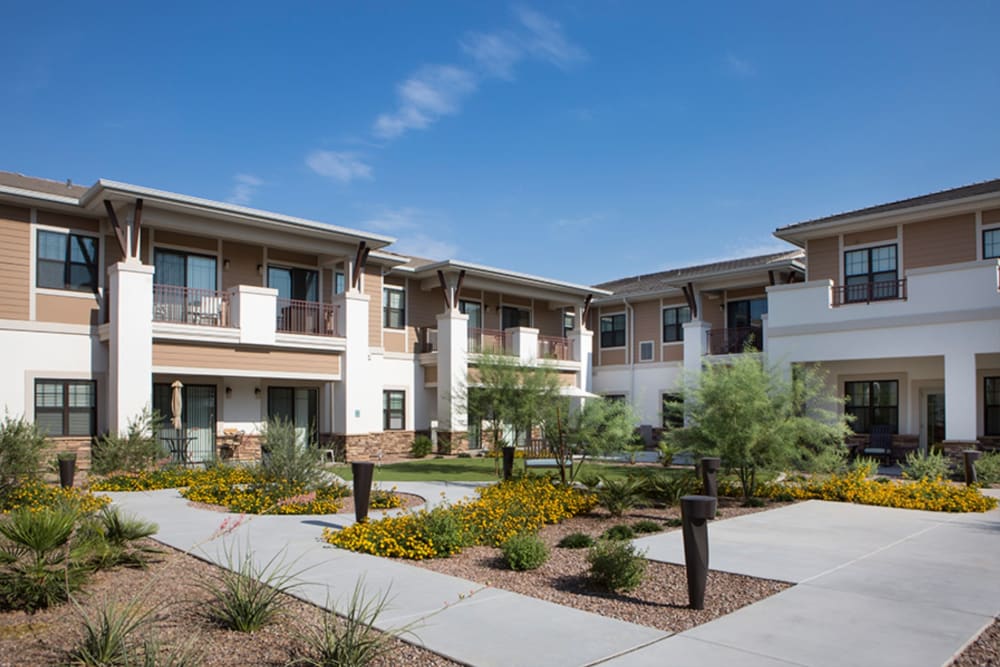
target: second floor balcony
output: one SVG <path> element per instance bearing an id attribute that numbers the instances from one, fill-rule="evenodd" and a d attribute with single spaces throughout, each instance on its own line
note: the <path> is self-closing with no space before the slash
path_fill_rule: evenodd
<path id="1" fill-rule="evenodd" d="M 759 326 L 752 326 L 748 327 L 714 328 L 707 331 L 708 345 L 707 352 L 711 355 L 737 354 L 747 352 L 760 352 L 763 348 L 763 329 Z"/>
<path id="2" fill-rule="evenodd" d="M 560 361 L 574 361 L 570 339 L 565 337 L 539 335 L 513 327 L 505 331 L 471 327 L 468 331 L 467 350 L 469 354 L 490 354 Z M 438 352 L 438 330 L 425 327 L 417 330 L 418 341 L 417 350 L 421 353 Z"/>

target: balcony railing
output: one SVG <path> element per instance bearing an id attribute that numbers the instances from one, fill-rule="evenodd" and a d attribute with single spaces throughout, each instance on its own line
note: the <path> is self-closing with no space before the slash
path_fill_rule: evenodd
<path id="1" fill-rule="evenodd" d="M 507 342 L 507 337 L 503 331 L 477 328 L 469 328 L 468 349 L 469 353 L 484 354 L 511 354 L 512 352 Z"/>
<path id="2" fill-rule="evenodd" d="M 156 284 L 153 288 L 153 321 L 191 324 L 200 326 L 223 327 L 230 327 L 230 294 L 226 292 L 161 284 Z"/>
<path id="3" fill-rule="evenodd" d="M 763 334 L 762 327 L 745 327 L 714 329 L 708 330 L 708 354 L 713 355 L 736 354 L 746 351 L 762 351 Z"/>
<path id="4" fill-rule="evenodd" d="M 906 300 L 907 280 L 904 278 L 896 280 L 888 280 L 846 285 L 838 285 L 833 287 L 833 306 L 857 303 L 870 303 L 876 301 L 899 300 Z"/>
<path id="5" fill-rule="evenodd" d="M 538 357 L 545 359 L 553 359 L 562 361 L 570 359 L 570 349 L 569 340 L 564 337 L 546 336 L 538 335 Z"/>
<path id="6" fill-rule="evenodd" d="M 276 331 L 287 333 L 327 336 L 339 336 L 338 329 L 338 307 L 330 304 L 299 300 L 278 298 L 276 302 L 277 306 Z"/>
<path id="7" fill-rule="evenodd" d="M 437 333 L 437 329 L 426 327 L 422 327 L 417 330 L 418 338 L 418 352 L 425 353 L 434 352 L 438 350 Z"/>

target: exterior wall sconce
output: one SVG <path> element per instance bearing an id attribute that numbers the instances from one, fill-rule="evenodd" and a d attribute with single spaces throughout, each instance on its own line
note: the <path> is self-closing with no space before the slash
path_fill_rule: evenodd
<path id="1" fill-rule="evenodd" d="M 223 262 L 223 269 L 225 270 L 229 270 L 231 265 L 231 264 L 230 260 L 226 259 Z"/>
<path id="2" fill-rule="evenodd" d="M 260 387 L 255 387 L 254 390 L 255 397 L 259 398 L 260 397 L 262 392 Z"/>
<path id="3" fill-rule="evenodd" d="M 232 395 L 232 389 L 230 386 L 226 386 L 225 389 L 225 394 L 227 398 L 231 397 Z"/>
<path id="4" fill-rule="evenodd" d="M 256 268 L 257 268 L 257 274 L 263 276 L 263 266 L 262 264 L 258 264 Z"/>

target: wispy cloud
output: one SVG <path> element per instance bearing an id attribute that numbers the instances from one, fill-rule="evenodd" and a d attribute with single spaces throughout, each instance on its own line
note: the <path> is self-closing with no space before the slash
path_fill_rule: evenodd
<path id="1" fill-rule="evenodd" d="M 397 240 L 392 247 L 395 252 L 433 259 L 443 259 L 455 256 L 460 248 L 455 242 L 443 240 L 432 231 L 449 227 L 446 220 L 440 214 L 412 207 L 382 207 L 359 223 L 359 227 L 396 236 Z"/>
<path id="2" fill-rule="evenodd" d="M 742 78 L 749 78 L 757 75 L 757 70 L 754 64 L 750 61 L 744 58 L 739 57 L 732 53 L 728 53 L 725 62 L 725 67 L 728 72 L 733 75 Z"/>
<path id="3" fill-rule="evenodd" d="M 467 70 L 453 65 L 434 65 L 423 67 L 409 78 L 397 86 L 398 106 L 394 112 L 380 114 L 376 119 L 373 130 L 376 136 L 383 139 L 392 139 L 412 129 L 423 129 L 442 116 L 457 113 L 464 98 L 476 89 L 477 82 L 473 74 Z"/>
<path id="4" fill-rule="evenodd" d="M 362 222 L 360 226 L 382 232 L 397 232 L 404 230 L 412 229 L 417 227 L 416 219 L 420 214 L 415 208 L 406 208 L 397 209 L 384 209 L 374 216 Z"/>
<path id="5" fill-rule="evenodd" d="M 572 43 L 565 35 L 560 23 L 547 17 L 536 11 L 526 8 L 518 8 L 516 13 L 522 25 L 528 32 L 526 47 L 531 54 L 561 68 L 566 68 L 572 65 L 586 60 L 587 56 L 585 51 L 580 47 Z"/>
<path id="6" fill-rule="evenodd" d="M 263 180 L 253 175 L 245 173 L 241 173 L 234 176 L 234 185 L 228 200 L 231 203 L 242 205 L 246 205 L 250 203 L 256 193 L 257 189 L 265 184 Z"/>
<path id="7" fill-rule="evenodd" d="M 459 251 L 459 246 L 451 242 L 433 238 L 423 233 L 417 233 L 412 235 L 401 237 L 393 246 L 393 250 L 400 253 L 424 258 L 441 260 L 455 257 Z"/>
<path id="8" fill-rule="evenodd" d="M 461 48 L 485 74 L 512 81 L 514 77 L 514 67 L 525 55 L 521 41 L 516 34 L 509 32 L 500 33 L 469 33 L 460 42 Z"/>
<path id="9" fill-rule="evenodd" d="M 320 175 L 345 184 L 357 179 L 366 180 L 372 179 L 372 169 L 358 154 L 351 152 L 342 152 L 322 150 L 315 150 L 307 156 L 305 161 L 308 167 Z"/>

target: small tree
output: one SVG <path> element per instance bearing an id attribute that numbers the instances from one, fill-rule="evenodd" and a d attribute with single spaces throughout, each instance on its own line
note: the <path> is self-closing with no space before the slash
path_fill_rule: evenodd
<path id="1" fill-rule="evenodd" d="M 270 419 L 262 425 L 260 432 L 261 446 L 268 454 L 263 460 L 262 467 L 265 474 L 271 481 L 300 483 L 312 489 L 318 482 L 322 474 L 322 464 L 319 457 L 319 452 L 311 438 L 312 428 L 306 441 L 302 440 L 291 420 L 278 416 Z"/>
<path id="2" fill-rule="evenodd" d="M 34 424 L 21 417 L 15 419 L 6 414 L 0 425 L 0 506 L 10 492 L 23 482 L 38 477 L 41 467 L 41 461 L 46 445 L 45 435 Z"/>
<path id="3" fill-rule="evenodd" d="M 563 399 L 552 403 L 545 419 L 546 427 L 545 431 L 547 447 L 554 453 L 562 483 L 573 483 L 585 458 L 626 450 L 632 440 L 637 418 L 631 406 L 623 401 L 615 401 L 599 398 L 586 400 L 581 409 L 569 411 L 569 400 Z M 579 465 L 574 467 L 570 465 L 575 456 L 579 456 Z"/>
<path id="4" fill-rule="evenodd" d="M 92 452 L 92 471 L 102 475 L 114 472 L 138 472 L 152 467 L 161 454 L 161 449 L 154 434 L 160 429 L 161 420 L 157 412 L 146 409 L 129 420 L 125 433 L 108 433 L 96 440 Z"/>
<path id="5" fill-rule="evenodd" d="M 821 372 L 812 367 L 795 367 L 790 379 L 777 369 L 767 367 L 756 355 L 744 354 L 725 364 L 707 364 L 699 376 L 689 378 L 681 400 L 687 411 L 688 426 L 666 432 L 667 441 L 702 456 L 720 456 L 725 466 L 737 470 L 745 500 L 754 496 L 758 471 L 801 466 L 840 444 L 849 433 L 848 419 L 836 409 L 844 401 L 831 393 Z"/>

